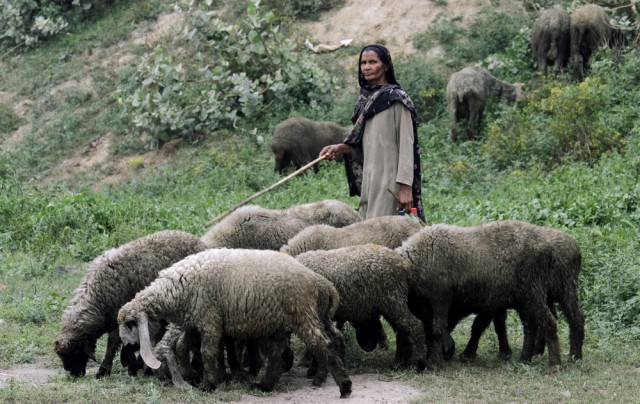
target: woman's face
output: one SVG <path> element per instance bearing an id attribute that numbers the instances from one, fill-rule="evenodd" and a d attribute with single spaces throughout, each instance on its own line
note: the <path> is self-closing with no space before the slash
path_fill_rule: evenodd
<path id="1" fill-rule="evenodd" d="M 386 76 L 387 66 L 383 64 L 375 51 L 364 51 L 362 54 L 360 64 L 360 70 L 368 84 L 372 86 L 378 86 L 387 84 Z"/>

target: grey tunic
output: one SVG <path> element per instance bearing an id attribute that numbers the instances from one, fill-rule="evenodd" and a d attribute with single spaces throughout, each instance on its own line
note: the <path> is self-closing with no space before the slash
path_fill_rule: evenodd
<path id="1" fill-rule="evenodd" d="M 410 111 L 401 102 L 396 102 L 390 108 L 378 113 L 366 121 L 362 144 L 364 157 L 363 172 L 360 206 L 360 215 L 365 219 L 381 216 L 397 214 L 397 203 L 393 197 L 387 190 L 387 187 L 397 194 L 401 184 L 412 185 L 413 179 L 413 146 L 414 136 L 411 115 Z"/>

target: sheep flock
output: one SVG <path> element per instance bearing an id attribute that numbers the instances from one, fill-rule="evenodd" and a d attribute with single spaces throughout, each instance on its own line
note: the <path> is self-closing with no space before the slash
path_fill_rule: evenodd
<path id="1" fill-rule="evenodd" d="M 200 236 L 177 230 L 161 231 L 132 241 L 96 257 L 63 314 L 60 334 L 54 346 L 65 370 L 73 377 L 84 377 L 89 359 L 96 361 L 96 341 L 104 334 L 108 335 L 107 350 L 96 378 L 109 376 L 117 350 L 121 346 L 121 361 L 131 376 L 143 372 L 183 389 L 214 390 L 232 374 L 256 379 L 247 387 L 267 392 L 275 389 L 282 374 L 296 366 L 306 366 L 312 386 L 321 386 L 331 374 L 341 398 L 349 397 L 354 387 L 347 372 L 352 365 L 346 351 L 354 348 L 342 332 L 352 332 L 360 348 L 371 352 L 385 333 L 383 320 L 395 338 L 395 359 L 388 368 L 412 368 L 416 372 L 439 369 L 454 355 L 455 345 L 449 333 L 463 317 L 476 314 L 469 345 L 460 357 L 475 357 L 479 337 L 492 320 L 501 340 L 500 357 L 507 358 L 506 313 L 512 309 L 521 319 L 524 337 L 520 361 L 529 362 L 533 355 L 547 353 L 550 370 L 561 364 L 562 344 L 558 336 L 556 304 L 569 325 L 568 359 L 581 360 L 584 335 L 584 317 L 577 298 L 582 263 L 579 245 L 570 235 L 558 230 L 519 221 L 499 221 L 468 227 L 439 224 L 425 226 L 395 215 L 361 221 L 357 211 L 343 202 L 329 200 L 273 211 L 253 204 L 235 212 Z"/>

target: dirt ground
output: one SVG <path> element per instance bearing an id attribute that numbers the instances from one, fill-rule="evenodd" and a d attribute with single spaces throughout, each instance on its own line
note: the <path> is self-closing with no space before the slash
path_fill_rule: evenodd
<path id="1" fill-rule="evenodd" d="M 382 403 L 407 403 L 418 398 L 420 392 L 403 382 L 383 377 L 377 374 L 359 374 L 350 376 L 353 383 L 353 392 L 348 400 L 340 399 L 338 388 L 330 378 L 319 388 L 311 387 L 310 380 L 306 378 L 304 369 L 295 367 L 282 376 L 278 386 L 286 386 L 286 391 L 266 397 L 261 397 L 245 394 L 237 403 L 273 403 L 306 404 L 343 403 L 359 404 Z M 49 378 L 63 373 L 62 368 L 56 369 L 47 368 L 43 366 L 44 361 L 40 360 L 33 364 L 24 364 L 5 370 L 0 370 L 0 389 L 5 388 L 10 379 L 35 386 L 47 384 Z M 97 368 L 90 368 L 86 374 L 91 375 L 96 374 Z"/>

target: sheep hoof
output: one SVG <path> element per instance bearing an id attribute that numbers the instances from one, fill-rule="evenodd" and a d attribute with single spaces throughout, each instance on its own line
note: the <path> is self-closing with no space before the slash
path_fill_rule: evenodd
<path id="1" fill-rule="evenodd" d="M 269 392 L 273 391 L 274 387 L 274 386 L 267 385 L 267 384 L 263 382 L 259 382 L 257 383 L 253 383 L 249 386 L 253 389 L 258 390 L 262 392 Z"/>
<path id="2" fill-rule="evenodd" d="M 106 368 L 102 366 L 101 365 L 95 377 L 98 379 L 102 378 L 106 376 L 109 376 L 111 372 L 111 370 Z"/>
<path id="3" fill-rule="evenodd" d="M 199 389 L 205 392 L 212 392 L 216 390 L 216 386 L 215 383 L 209 382 L 203 382 L 199 385 Z"/>
<path id="4" fill-rule="evenodd" d="M 500 360 L 504 360 L 505 361 L 510 359 L 512 355 L 512 351 L 510 350 L 508 351 L 503 351 L 499 352 L 498 356 Z"/>
<path id="5" fill-rule="evenodd" d="M 309 367 L 307 371 L 306 377 L 310 379 L 312 379 L 316 376 L 317 372 L 317 369 L 313 367 Z"/>
<path id="6" fill-rule="evenodd" d="M 340 386 L 340 398 L 349 398 L 352 391 L 352 384 L 351 380 L 347 380 L 343 382 L 342 382 Z"/>
<path id="7" fill-rule="evenodd" d="M 415 365 L 417 373 L 421 373 L 425 370 L 426 366 L 426 365 L 425 361 L 421 360 L 419 360 L 418 362 L 417 360 L 416 367 Z"/>
<path id="8" fill-rule="evenodd" d="M 459 359 L 463 362 L 468 362 L 473 361 L 477 358 L 477 354 L 476 353 L 472 353 L 464 352 L 460 354 Z"/>

